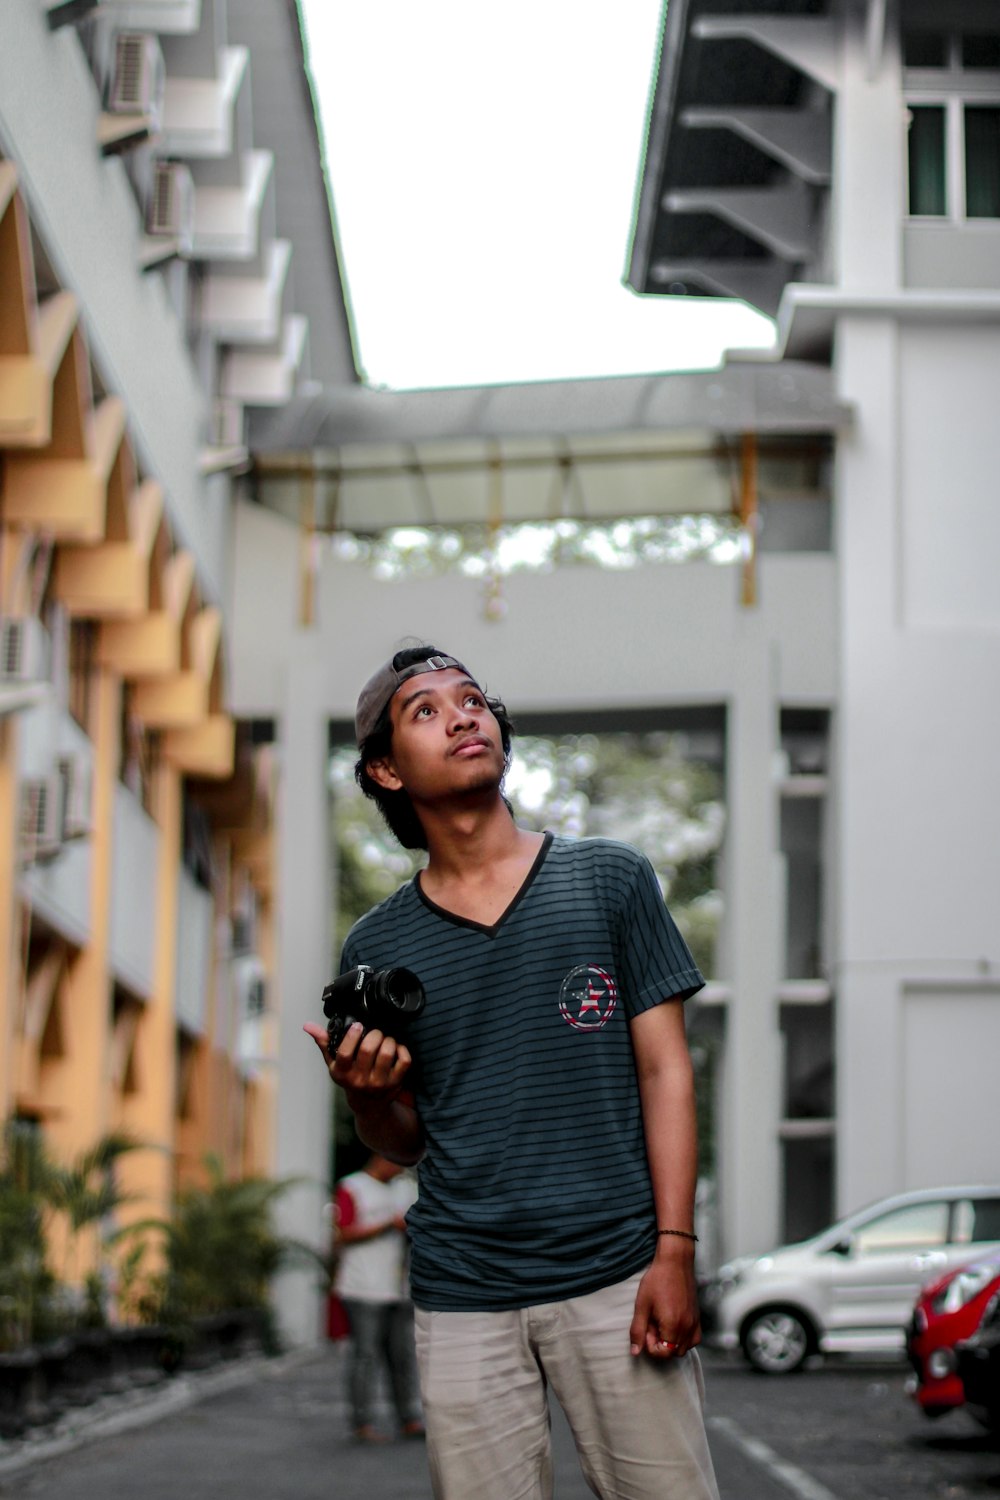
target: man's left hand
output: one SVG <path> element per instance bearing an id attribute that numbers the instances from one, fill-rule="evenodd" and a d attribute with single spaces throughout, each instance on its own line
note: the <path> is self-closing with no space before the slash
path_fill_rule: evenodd
<path id="1" fill-rule="evenodd" d="M 658 1251 L 656 1257 L 642 1279 L 636 1296 L 635 1311 L 630 1330 L 630 1346 L 633 1356 L 645 1352 L 657 1360 L 681 1357 L 701 1341 L 700 1318 L 693 1262 L 691 1255 L 679 1256 L 670 1250 Z"/>

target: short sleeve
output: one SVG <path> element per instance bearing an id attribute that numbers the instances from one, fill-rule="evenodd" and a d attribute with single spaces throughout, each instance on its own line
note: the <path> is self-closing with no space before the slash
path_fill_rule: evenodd
<path id="1" fill-rule="evenodd" d="M 631 1017 L 671 998 L 687 999 L 703 987 L 705 982 L 665 903 L 652 867 L 645 856 L 637 855 L 635 877 L 621 913 L 619 962 L 622 996 L 627 1014 Z"/>
<path id="2" fill-rule="evenodd" d="M 334 1203 L 334 1218 L 337 1229 L 342 1230 L 354 1224 L 357 1217 L 357 1212 L 355 1202 L 349 1190 L 339 1184 L 336 1189 Z"/>

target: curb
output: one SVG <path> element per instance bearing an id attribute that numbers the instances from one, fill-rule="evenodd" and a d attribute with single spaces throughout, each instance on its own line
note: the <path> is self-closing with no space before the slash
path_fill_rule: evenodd
<path id="1" fill-rule="evenodd" d="M 0 1440 L 0 1481 L 40 1462 L 64 1455 L 92 1441 L 113 1436 L 153 1423 L 180 1412 L 194 1403 L 228 1391 L 260 1378 L 276 1378 L 322 1354 L 322 1346 L 306 1346 L 276 1357 L 256 1356 L 241 1360 L 231 1367 L 198 1375 L 182 1375 L 154 1391 L 104 1397 L 90 1406 L 64 1416 L 44 1433 L 19 1439 L 13 1442 Z"/>

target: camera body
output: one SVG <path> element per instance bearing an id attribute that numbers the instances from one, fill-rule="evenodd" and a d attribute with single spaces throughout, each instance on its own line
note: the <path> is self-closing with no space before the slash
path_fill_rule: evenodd
<path id="1" fill-rule="evenodd" d="M 377 970 L 368 965 L 361 965 L 341 975 L 323 990 L 323 1009 L 329 1023 L 328 1029 L 330 1050 L 335 1050 L 353 1022 L 361 1022 L 365 1032 L 378 1030 L 398 1041 L 404 1036 L 409 1024 L 424 1008 L 426 997 L 421 981 L 411 970 L 402 967 Z"/>

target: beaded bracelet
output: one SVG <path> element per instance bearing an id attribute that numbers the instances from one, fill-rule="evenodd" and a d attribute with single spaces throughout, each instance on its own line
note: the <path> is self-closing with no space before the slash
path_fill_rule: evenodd
<path id="1" fill-rule="evenodd" d="M 691 1232 L 679 1229 L 668 1228 L 666 1229 L 657 1229 L 657 1236 L 670 1235 L 681 1237 L 696 1243 L 698 1242 L 698 1236 Z"/>

